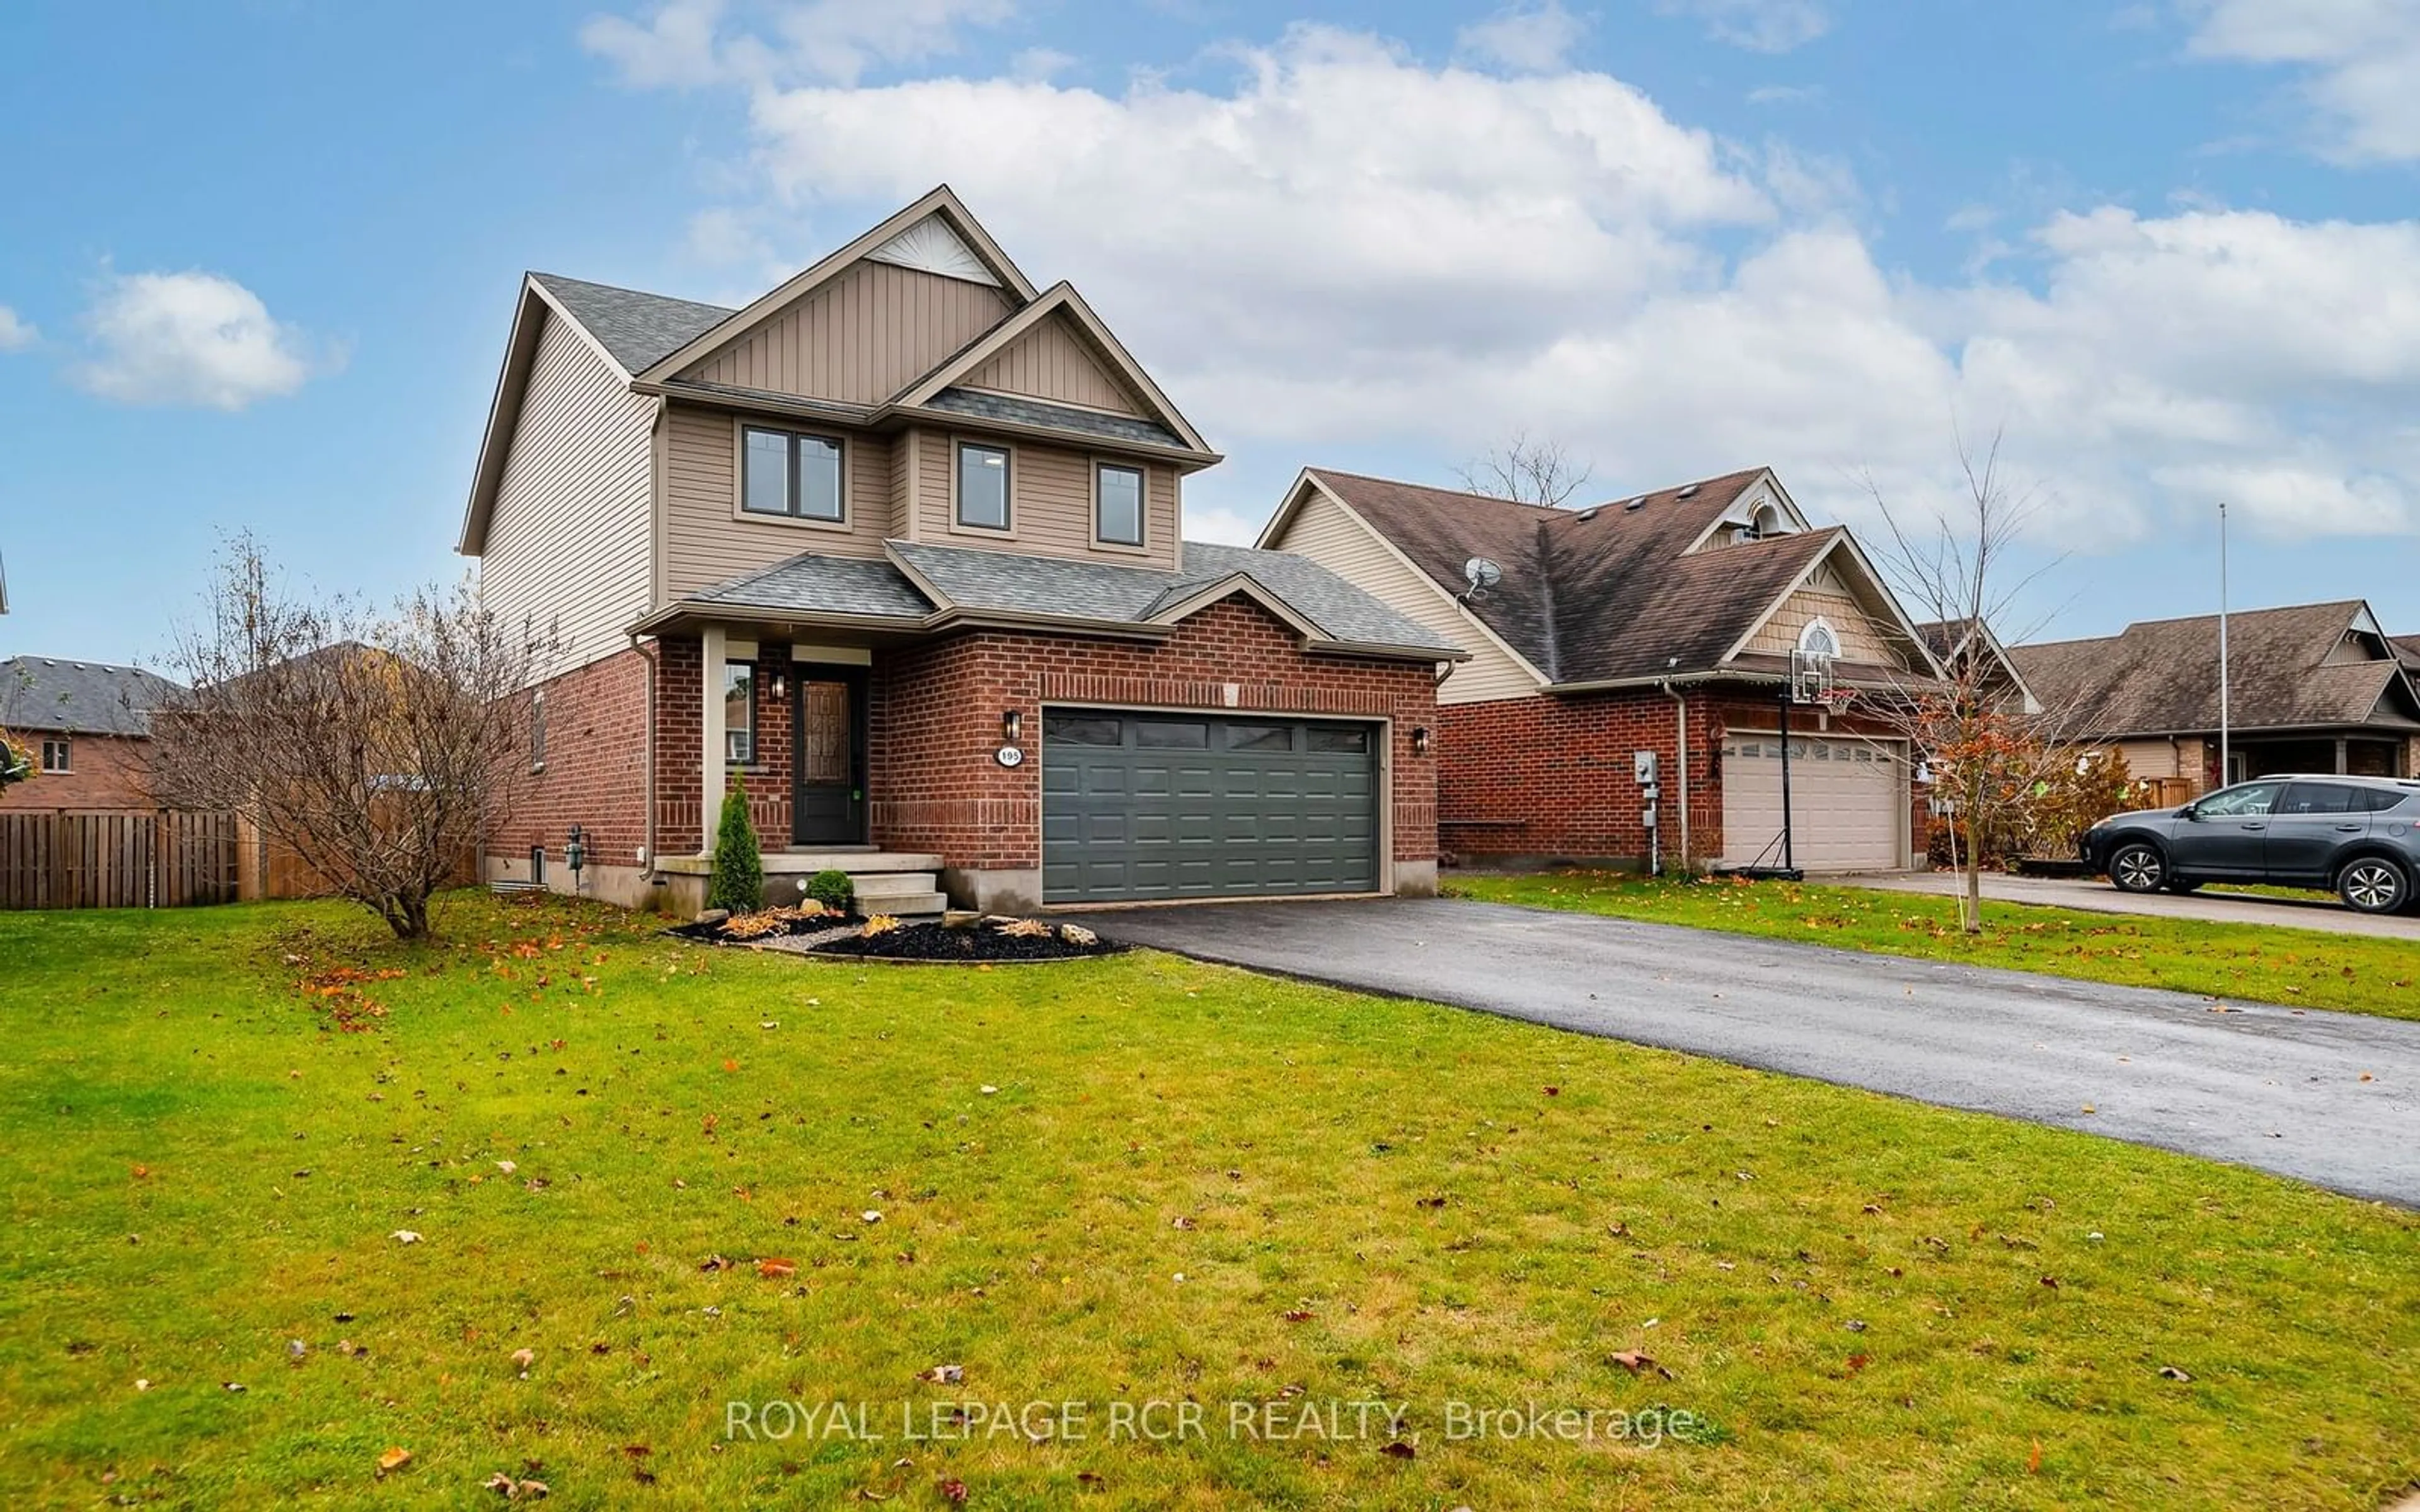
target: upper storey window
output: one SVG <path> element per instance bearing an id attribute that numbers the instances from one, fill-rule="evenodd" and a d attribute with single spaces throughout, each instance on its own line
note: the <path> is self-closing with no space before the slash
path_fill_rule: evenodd
<path id="1" fill-rule="evenodd" d="M 1011 525 L 1011 457 L 1006 448 L 963 441 L 957 448 L 956 500 L 955 522 L 964 527 L 1006 531 Z"/>
<path id="2" fill-rule="evenodd" d="M 1095 467 L 1095 539 L 1104 544 L 1137 547 L 1144 545 L 1144 475 L 1141 469 L 1102 462 Z"/>
<path id="3" fill-rule="evenodd" d="M 845 519 L 842 471 L 842 443 L 836 439 L 750 425 L 743 428 L 742 510 L 747 513 L 837 523 Z"/>

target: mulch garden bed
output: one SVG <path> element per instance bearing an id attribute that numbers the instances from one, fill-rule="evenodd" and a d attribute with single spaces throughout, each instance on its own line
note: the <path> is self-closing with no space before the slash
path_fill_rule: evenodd
<path id="1" fill-rule="evenodd" d="M 989 920 L 954 928 L 936 923 L 909 924 L 872 936 L 849 935 L 817 945 L 811 953 L 911 962 L 1027 962 L 1097 957 L 1124 948 L 1083 932 L 1071 939 L 1063 926 L 1044 934 L 1016 934 L 1005 932 Z"/>

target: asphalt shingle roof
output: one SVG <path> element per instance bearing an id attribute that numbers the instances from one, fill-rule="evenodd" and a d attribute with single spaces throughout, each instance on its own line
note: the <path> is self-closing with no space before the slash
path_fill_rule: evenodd
<path id="1" fill-rule="evenodd" d="M 553 274 L 533 273 L 532 277 L 543 285 L 606 347 L 628 372 L 636 375 L 736 313 L 726 308 L 578 280 Z"/>
<path id="2" fill-rule="evenodd" d="M 922 618 L 936 607 L 889 561 L 801 554 L 752 573 L 737 577 L 689 595 L 693 602 L 752 608 L 900 618 Z"/>
<path id="3" fill-rule="evenodd" d="M 2104 737 L 2215 731 L 2219 726 L 2216 615 L 2132 624 L 2117 636 L 2011 647 L 2009 655 L 2037 696 L 2085 733 Z M 2229 616 L 2229 720 L 2236 730 L 2412 722 L 2412 690 L 2397 659 L 2325 663 L 2363 609 L 2359 600 L 2349 600 L 2235 612 Z M 2378 717 L 2382 699 L 2394 706 Z"/>
<path id="4" fill-rule="evenodd" d="M 1583 683 L 1705 672 L 1715 668 L 1815 558 L 1846 532 L 1836 527 L 1683 554 L 1764 472 L 1745 471 L 1589 509 L 1559 509 L 1314 468 L 1312 473 L 1450 594 L 1465 593 L 1465 564 L 1471 557 L 1489 557 L 1504 569 L 1500 583 L 1466 602 L 1480 620 L 1556 683 Z"/>
<path id="5" fill-rule="evenodd" d="M 1007 422 L 1077 431 L 1165 447 L 1181 448 L 1187 444 L 1172 431 L 1156 422 L 999 393 L 948 387 L 929 400 L 927 407 Z"/>
<path id="6" fill-rule="evenodd" d="M 165 704 L 182 690 L 177 684 L 141 669 L 108 664 L 20 656 L 0 661 L 0 725 L 20 732 L 49 732 L 141 736 L 148 734 L 147 713 Z"/>
<path id="7" fill-rule="evenodd" d="M 1178 571 L 966 548 L 893 541 L 889 547 L 946 601 L 938 604 L 890 562 L 803 554 L 689 595 L 696 605 L 919 619 L 944 606 L 974 613 L 1083 619 L 1114 624 L 1137 624 L 1216 581 L 1243 573 L 1335 641 L 1435 652 L 1439 659 L 1459 656 L 1459 647 L 1308 559 L 1293 554 L 1201 543 L 1186 543 L 1184 570 Z"/>

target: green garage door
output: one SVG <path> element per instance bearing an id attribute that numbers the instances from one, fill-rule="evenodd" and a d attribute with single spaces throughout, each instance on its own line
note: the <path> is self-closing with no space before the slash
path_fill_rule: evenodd
<path id="1" fill-rule="evenodd" d="M 1379 729 L 1373 723 L 1048 709 L 1043 730 L 1043 884 L 1046 903 L 1377 891 Z"/>

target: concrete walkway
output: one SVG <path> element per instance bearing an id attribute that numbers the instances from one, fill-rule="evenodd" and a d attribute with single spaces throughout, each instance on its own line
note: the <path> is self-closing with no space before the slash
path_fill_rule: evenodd
<path id="1" fill-rule="evenodd" d="M 2376 916 L 2354 913 L 2328 895 L 2316 892 L 2291 898 L 2204 891 L 2189 895 L 2123 893 L 2103 880 L 2042 878 L 1986 872 L 1982 887 L 1987 901 L 2055 906 L 2095 912 L 2263 925 L 2411 940 L 2420 946 L 2420 915 Z M 1962 879 L 1948 872 L 1896 872 L 1821 878 L 1817 880 L 1887 890 L 1953 896 L 1961 889 Z"/>
<path id="2" fill-rule="evenodd" d="M 2207 998 L 1565 913 L 1444 899 L 1138 908 L 1078 917 L 1111 938 L 1384 995 L 1425 999 L 1930 1102 L 2088 1132 L 2272 1171 L 2351 1194 L 2420 1207 L 2420 1023 L 2261 1005 L 2220 1005 Z"/>

